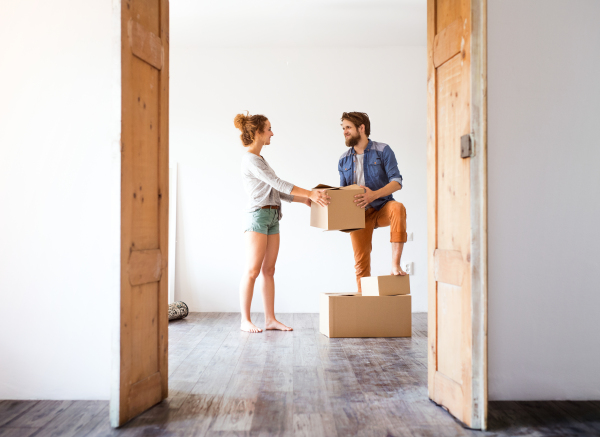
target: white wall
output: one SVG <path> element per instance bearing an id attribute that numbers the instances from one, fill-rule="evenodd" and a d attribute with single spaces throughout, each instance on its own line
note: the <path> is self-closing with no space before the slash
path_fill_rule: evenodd
<path id="1" fill-rule="evenodd" d="M 426 250 L 426 47 L 344 48 L 182 48 L 173 34 L 171 57 L 171 118 L 170 133 L 171 159 L 179 163 L 176 299 L 185 301 L 192 311 L 239 311 L 238 286 L 245 260 L 243 233 L 243 216 L 248 198 L 242 189 L 239 166 L 244 151 L 233 123 L 234 115 L 244 110 L 269 116 L 275 136 L 262 153 L 281 178 L 304 188 L 310 188 L 320 183 L 339 186 L 337 163 L 340 155 L 346 150 L 340 126 L 342 111 L 365 111 L 372 120 L 372 139 L 390 144 L 396 154 L 405 187 L 394 196 L 407 206 L 408 230 L 414 232 L 414 242 L 406 244 L 403 260 L 415 262 L 415 273 L 411 280 L 413 311 L 427 311 Z M 318 293 L 355 291 L 354 261 L 349 235 L 338 232 L 325 232 L 309 226 L 309 208 L 304 205 L 283 203 L 284 218 L 281 223 L 281 246 L 276 275 L 276 312 L 318 312 Z M 389 274 L 391 259 L 389 228 L 375 230 L 372 275 Z M 260 289 L 256 286 L 252 311 L 262 311 Z"/>
<path id="2" fill-rule="evenodd" d="M 119 173 L 111 154 L 110 78 L 111 74 L 111 2 L 103 0 L 69 1 L 33 1 L 3 0 L 0 5 L 0 55 L 0 196 L 0 297 L 2 312 L 0 319 L 0 399 L 108 399 L 110 390 L 111 342 L 110 298 L 118 288 L 118 226 L 114 219 L 119 199 L 114 182 L 119 180 Z M 118 144 L 113 150 L 119 156 Z"/>
<path id="3" fill-rule="evenodd" d="M 386 0 L 382 1 L 364 0 L 312 0 L 292 1 L 270 0 L 229 0 L 225 1 L 195 0 L 172 0 L 170 10 L 172 36 L 174 44 L 205 48 L 276 47 L 280 48 L 297 47 L 361 47 L 426 46 L 426 22 L 427 0 Z"/>
<path id="4" fill-rule="evenodd" d="M 598 124 L 600 120 L 600 20 L 600 1 L 488 0 L 489 130 L 489 395 L 495 400 L 600 399 L 600 316 L 600 288 L 597 275 L 600 264 L 600 145 L 598 138 Z"/>

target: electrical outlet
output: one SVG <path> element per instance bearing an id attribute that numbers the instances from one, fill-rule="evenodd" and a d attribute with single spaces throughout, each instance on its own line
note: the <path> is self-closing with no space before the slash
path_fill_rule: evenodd
<path id="1" fill-rule="evenodd" d="M 413 232 L 408 232 L 407 235 L 407 242 L 413 241 Z"/>
<path id="2" fill-rule="evenodd" d="M 414 274 L 414 263 L 412 262 L 406 262 L 404 266 L 404 270 L 406 273 L 410 275 Z"/>

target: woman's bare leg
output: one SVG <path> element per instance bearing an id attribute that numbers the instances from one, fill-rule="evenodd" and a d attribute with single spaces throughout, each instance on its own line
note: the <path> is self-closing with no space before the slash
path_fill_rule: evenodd
<path id="1" fill-rule="evenodd" d="M 274 280 L 275 266 L 278 254 L 280 242 L 280 234 L 268 235 L 266 253 L 263 262 L 261 270 L 263 278 L 263 299 L 265 315 L 265 329 L 270 330 L 279 330 L 290 331 L 293 329 L 276 320 L 274 310 L 275 285 Z"/>
<path id="2" fill-rule="evenodd" d="M 255 282 L 260 273 L 267 249 L 267 235 L 255 232 L 247 231 L 245 234 L 247 254 L 247 266 L 241 280 L 240 287 L 241 323 L 241 330 L 249 332 L 262 332 L 262 330 L 254 325 L 251 321 L 250 311 Z"/>

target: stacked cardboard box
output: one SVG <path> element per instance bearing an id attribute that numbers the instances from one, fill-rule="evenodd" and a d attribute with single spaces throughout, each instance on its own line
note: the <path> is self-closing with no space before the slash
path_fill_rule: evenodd
<path id="1" fill-rule="evenodd" d="M 411 301 L 409 276 L 395 276 L 366 277 L 361 279 L 362 293 L 322 293 L 320 303 L 320 332 L 331 338 L 378 337 L 410 337 L 412 332 L 411 313 Z"/>
<path id="2" fill-rule="evenodd" d="M 341 337 L 411 337 L 411 301 L 409 280 L 407 276 L 384 276 L 361 278 L 362 293 L 322 293 L 320 299 L 320 332 L 330 338 Z M 364 189 L 357 185 L 342 187 L 333 187 L 321 184 L 314 189 L 326 189 L 331 202 L 326 208 L 313 203 L 311 207 L 311 225 L 325 230 L 337 230 L 348 232 L 365 227 L 365 211 L 354 203 L 356 194 L 364 193 Z"/>

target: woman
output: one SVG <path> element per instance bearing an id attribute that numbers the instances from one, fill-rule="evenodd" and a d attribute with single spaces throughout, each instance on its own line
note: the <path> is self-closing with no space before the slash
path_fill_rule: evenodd
<path id="1" fill-rule="evenodd" d="M 238 114 L 234 120 L 234 125 L 242 132 L 240 138 L 247 151 L 243 156 L 241 168 L 244 187 L 250 197 L 245 234 L 247 250 L 248 264 L 240 284 L 241 322 L 241 330 L 254 333 L 263 331 L 251 322 L 250 311 L 255 282 L 261 271 L 263 276 L 263 297 L 265 316 L 265 329 L 290 331 L 293 329 L 276 320 L 274 312 L 274 275 L 280 240 L 279 235 L 279 221 L 282 217 L 281 208 L 281 200 L 303 203 L 310 206 L 312 201 L 324 207 L 330 202 L 325 190 L 305 190 L 278 178 L 267 162 L 260 154 L 263 146 L 268 145 L 273 134 L 269 120 L 263 115 Z"/>

